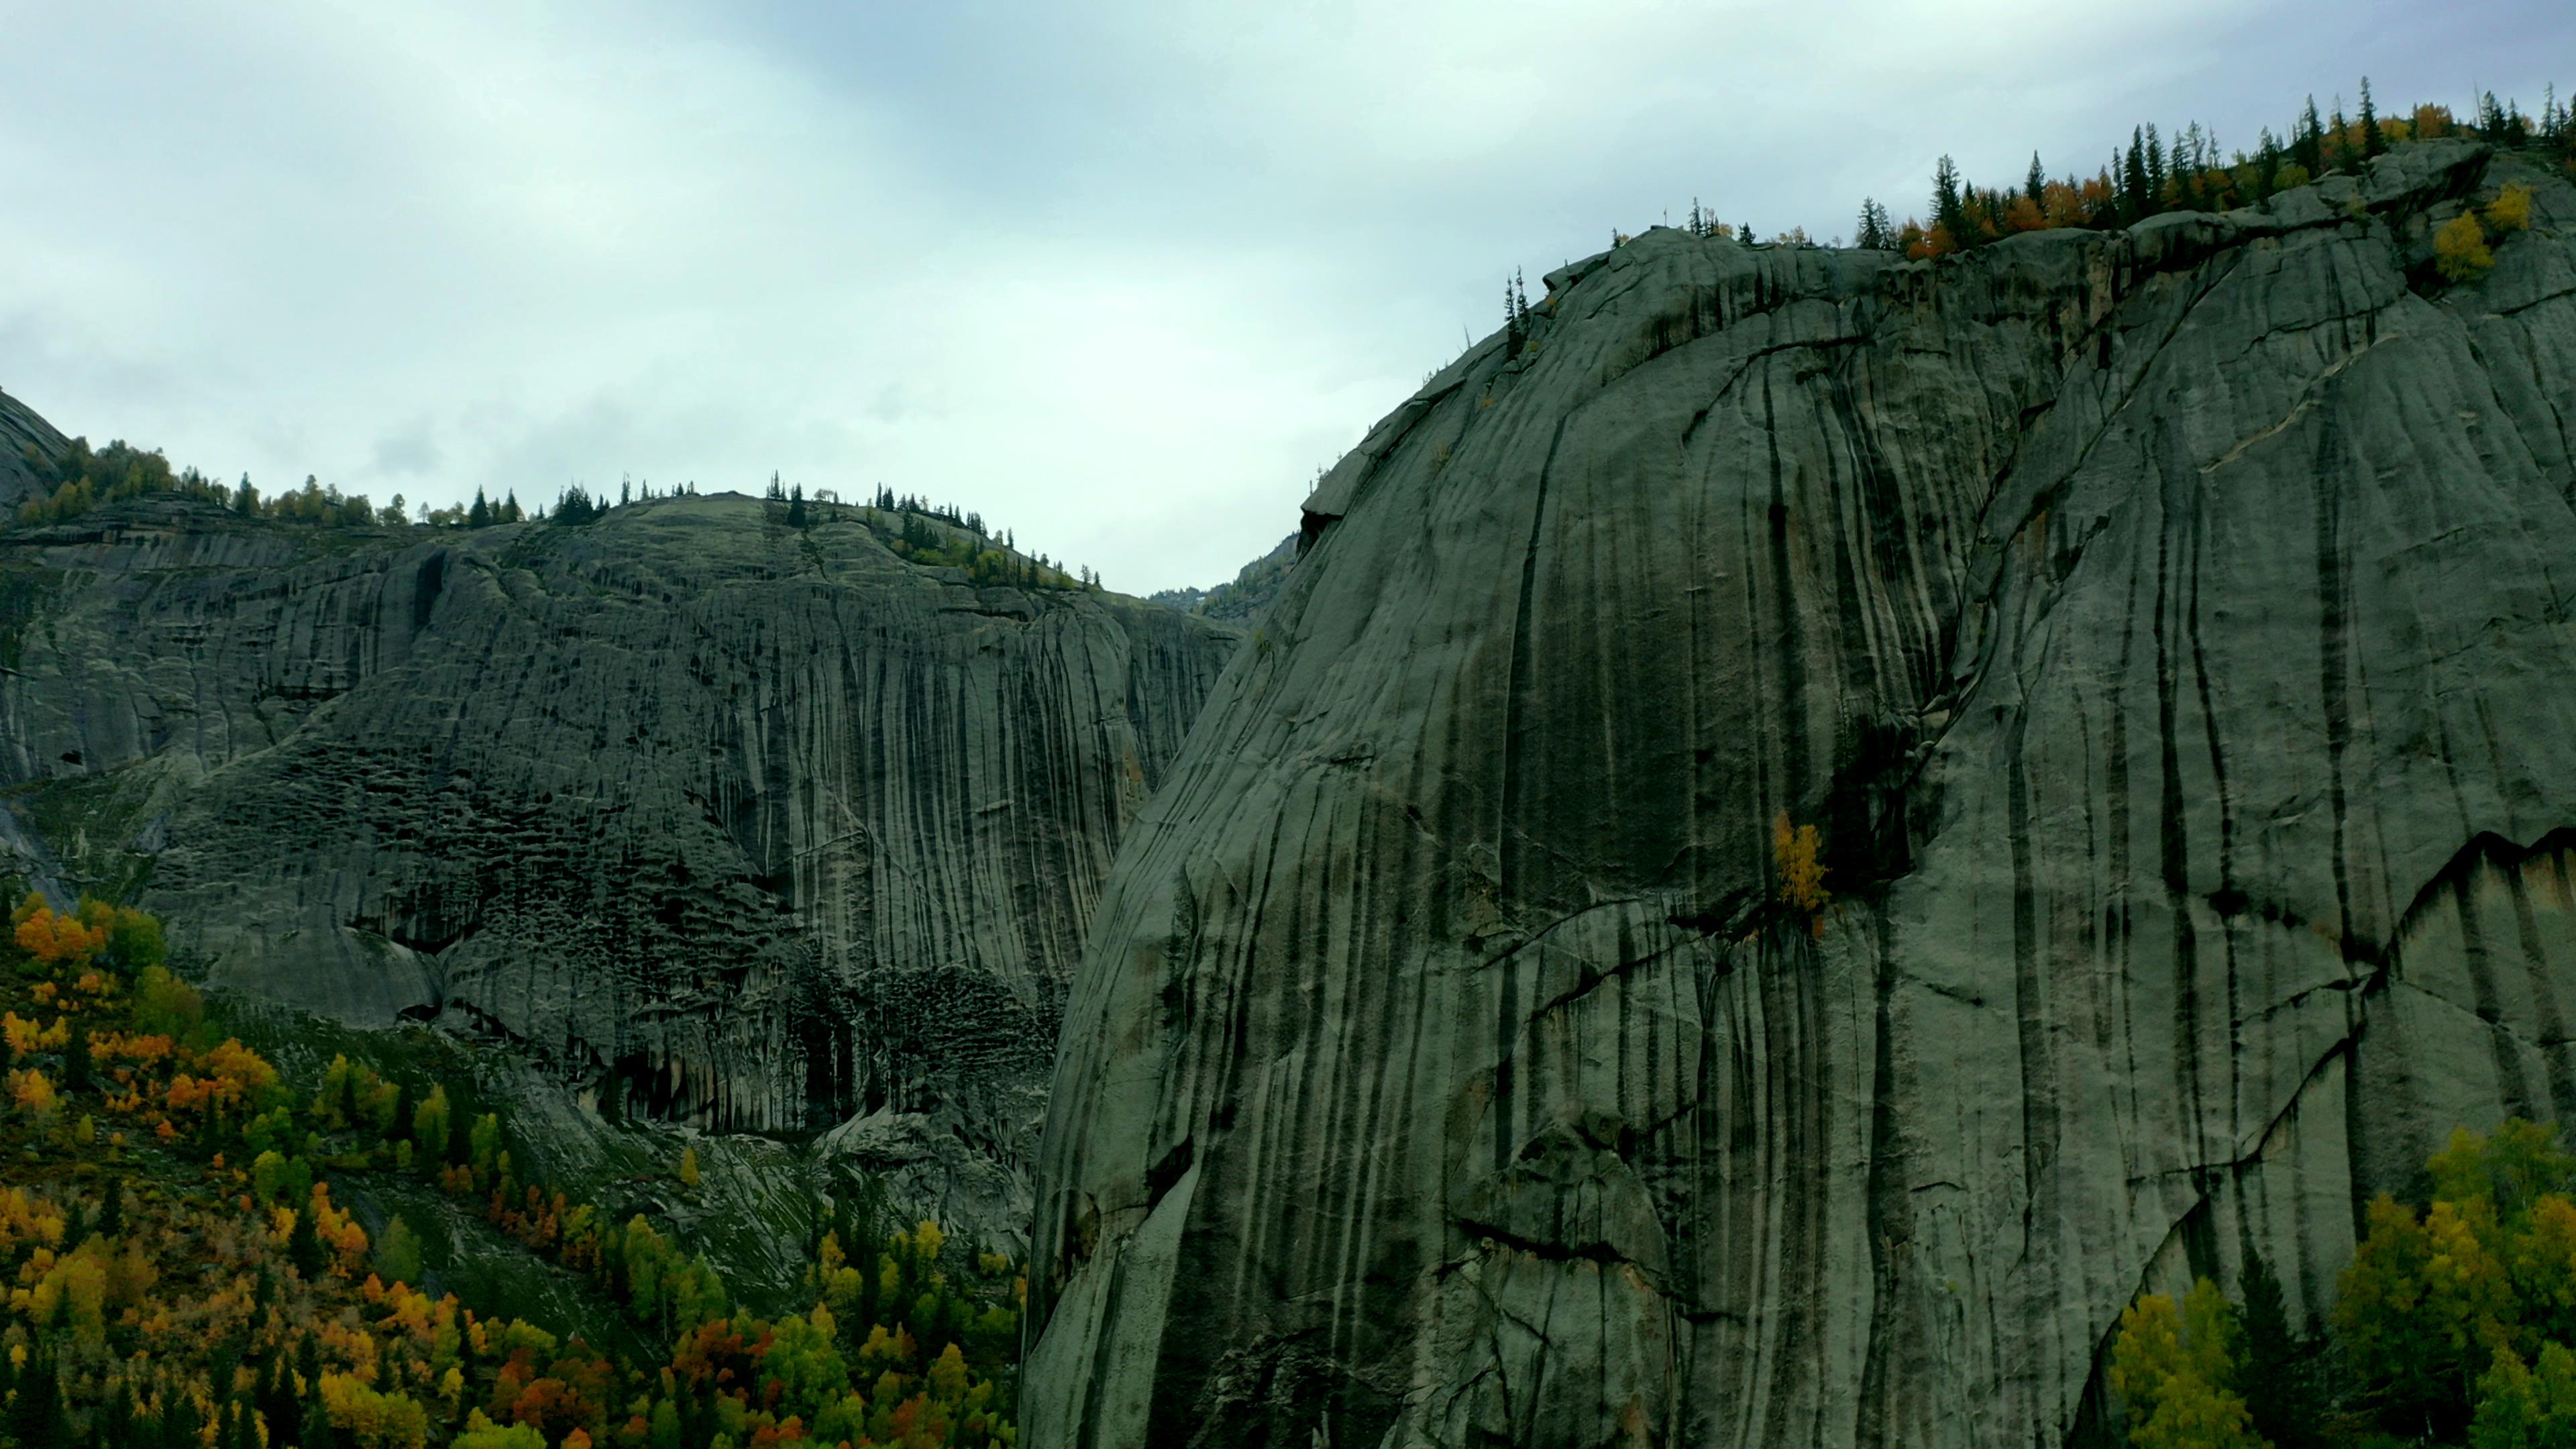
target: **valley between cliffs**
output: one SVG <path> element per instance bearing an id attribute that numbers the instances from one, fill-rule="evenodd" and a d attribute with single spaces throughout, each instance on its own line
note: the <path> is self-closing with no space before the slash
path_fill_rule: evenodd
<path id="1" fill-rule="evenodd" d="M 1525 349 L 1488 340 L 1391 413 L 1306 501 L 1303 556 L 1119 850 L 1068 1007 L 1041 1159 L 1023 1414 L 1029 1444 L 1990 1446 L 2068 1443 L 2100 1414 L 2105 1343 L 2131 1297 L 2267 1258 L 2302 1316 L 2326 1306 L 2368 1193 L 2402 1187 L 2454 1123 L 2576 1113 L 2576 192 L 2514 157 L 2464 142 L 2419 144 L 2250 210 L 2022 236 L 1940 262 L 1656 232 L 1552 275 Z M 2533 217 L 2479 281 L 2447 286 L 2430 267 L 2430 230 L 2511 181 L 2536 187 Z M 1774 834 L 1818 826 L 1832 903 L 1815 912 L 1781 900 Z"/>

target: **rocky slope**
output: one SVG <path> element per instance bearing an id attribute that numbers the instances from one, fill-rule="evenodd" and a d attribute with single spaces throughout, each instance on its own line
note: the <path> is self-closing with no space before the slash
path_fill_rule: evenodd
<path id="1" fill-rule="evenodd" d="M 2018 1445 L 2063 1443 L 2099 1411 L 2105 1341 L 2131 1296 L 2266 1254 L 2303 1315 L 2326 1304 L 2365 1193 L 2400 1186 L 2455 1121 L 2576 1116 L 2576 467 L 2576 191 L 2515 157 L 2433 142 L 2244 212 L 2024 236 L 1940 263 L 1653 233 L 1554 275 L 1527 351 L 1476 348 L 1386 419 L 1306 503 L 1306 554 L 1121 854 L 1073 991 L 1043 1151 L 1024 1422 L 1032 1445 Z M 2533 229 L 2501 241 L 2491 275 L 2445 287 L 2429 267 L 2428 230 L 2512 179 L 2540 187 Z M 1816 914 L 1780 900 L 1775 830 L 1818 825 L 1834 903 Z"/>
<path id="2" fill-rule="evenodd" d="M 1015 1237 L 1063 989 L 1111 858 L 1235 642 L 1223 627 L 1097 592 L 969 587 L 962 573 L 898 561 L 852 509 L 801 532 L 756 500 L 729 496 L 640 503 L 589 526 L 383 533 L 242 522 L 209 505 L 164 497 L 113 504 L 70 525 L 0 538 L 1 863 L 62 891 L 140 892 L 218 987 L 370 1025 L 423 1018 L 504 1043 L 607 1116 L 823 1139 L 826 1152 L 900 1174 L 953 1221 Z"/>

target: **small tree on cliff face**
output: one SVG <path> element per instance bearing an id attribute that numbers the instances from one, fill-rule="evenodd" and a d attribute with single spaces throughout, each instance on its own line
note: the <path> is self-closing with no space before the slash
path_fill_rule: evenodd
<path id="1" fill-rule="evenodd" d="M 1812 933 L 1821 939 L 1823 931 L 1823 913 L 1831 900 L 1831 893 L 1821 885 L 1826 870 L 1820 859 L 1821 838 L 1816 825 L 1793 826 L 1785 809 L 1774 818 L 1773 842 L 1778 901 L 1807 916 Z"/>

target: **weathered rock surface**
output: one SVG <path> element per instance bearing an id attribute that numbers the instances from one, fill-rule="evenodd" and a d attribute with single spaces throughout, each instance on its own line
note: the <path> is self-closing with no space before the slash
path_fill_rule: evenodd
<path id="1" fill-rule="evenodd" d="M 35 464 L 54 462 L 68 449 L 69 440 L 17 398 L 0 391 L 0 510 L 14 511 L 18 504 L 44 486 Z"/>
<path id="2" fill-rule="evenodd" d="M 870 1118 L 875 1166 L 926 1170 L 912 1193 L 1015 1237 L 1064 987 L 1113 854 L 1235 643 L 1229 630 L 1136 600 L 1079 591 L 987 589 L 899 561 L 849 512 L 800 533 L 756 500 L 727 496 L 640 503 L 589 526 L 379 534 L 237 521 L 213 506 L 164 497 L 114 504 L 72 524 L 0 540 L 13 674 L 0 675 L 0 784 L 8 788 L 22 873 L 70 887 L 141 888 L 219 985 L 363 1024 L 429 1018 L 504 1040 L 610 1112 L 710 1129 L 802 1134 Z"/>
<path id="3" fill-rule="evenodd" d="M 1073 990 L 1043 1145 L 1024 1420 L 1031 1445 L 2025 1445 L 2063 1442 L 2097 1411 L 2106 1338 L 2132 1295 L 2266 1254 L 2304 1314 L 2327 1304 L 2365 1193 L 2401 1187 L 2453 1123 L 2576 1113 L 2576 248 L 2576 191 L 2513 157 L 2436 142 L 2245 212 L 2022 237 L 1942 263 L 1654 233 L 1555 275 L 1529 350 L 1474 349 L 1383 422 L 1307 501 L 1307 552 L 1120 855 Z M 2508 179 L 2539 185 L 2534 229 L 2503 239 L 2483 280 L 2444 288 L 2428 269 L 2428 229 Z M 1778 900 L 1774 821 L 1821 825 L 1834 904 L 1814 919 Z"/>

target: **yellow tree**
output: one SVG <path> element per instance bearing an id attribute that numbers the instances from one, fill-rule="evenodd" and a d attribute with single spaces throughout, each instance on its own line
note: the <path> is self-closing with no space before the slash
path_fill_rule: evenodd
<path id="1" fill-rule="evenodd" d="M 2474 212 L 2465 212 L 2437 230 L 2434 245 L 2437 269 L 2444 278 L 2456 282 L 2467 281 L 2481 275 L 2493 265 L 2493 256 L 2480 223 Z"/>
<path id="2" fill-rule="evenodd" d="M 1822 884 L 1826 869 L 1820 859 L 1821 840 L 1817 827 L 1812 824 L 1793 826 L 1785 809 L 1774 817 L 1773 842 L 1775 868 L 1778 879 L 1777 896 L 1780 901 L 1807 916 L 1813 933 L 1821 938 L 1823 930 L 1822 914 L 1833 897 Z"/>
<path id="3" fill-rule="evenodd" d="M 2196 1282 L 2181 1306 L 2162 1293 L 2143 1296 L 2123 1313 L 2107 1380 L 2128 1418 L 2131 1443 L 2142 1449 L 2258 1449 L 2264 1442 L 2252 1431 L 2250 1411 L 2234 1388 L 2238 1330 L 2234 1313 L 2214 1283 L 2204 1277 Z"/>
<path id="4" fill-rule="evenodd" d="M 2526 230 L 2530 224 L 2534 189 L 2528 184 L 2516 183 L 2504 187 L 2497 199 L 2486 208 L 2487 219 L 2499 232 Z"/>

